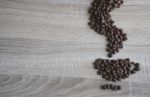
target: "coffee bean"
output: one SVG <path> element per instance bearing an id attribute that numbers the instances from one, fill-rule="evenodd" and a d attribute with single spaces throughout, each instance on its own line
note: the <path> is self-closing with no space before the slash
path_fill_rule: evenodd
<path id="1" fill-rule="evenodd" d="M 113 86 L 112 89 L 114 91 L 117 89 L 116 86 Z"/>
<path id="2" fill-rule="evenodd" d="M 131 74 L 135 74 L 136 73 L 135 70 L 131 70 L 130 72 Z"/>
<path id="3" fill-rule="evenodd" d="M 141 64 L 137 63 L 133 65 L 136 67 L 140 67 L 138 66 Z"/>
<path id="4" fill-rule="evenodd" d="M 119 77 L 117 77 L 117 81 L 121 81 L 121 78 Z"/>
<path id="5" fill-rule="evenodd" d="M 101 68 L 100 67 L 101 61 L 101 59 L 96 59 L 94 63 L 92 64 L 94 64 L 94 68 L 97 69 Z"/>
<path id="6" fill-rule="evenodd" d="M 113 88 L 113 84 L 109 84 L 109 89 L 112 89 Z"/>
<path id="7" fill-rule="evenodd" d="M 136 71 L 140 71 L 140 67 L 138 66 L 133 69 Z"/>
<path id="8" fill-rule="evenodd" d="M 102 71 L 100 70 L 98 70 L 97 74 L 101 75 L 102 73 Z"/>
<path id="9" fill-rule="evenodd" d="M 112 56 L 111 52 L 110 54 L 109 52 L 108 57 L 111 58 Z"/>
<path id="10" fill-rule="evenodd" d="M 123 4 L 123 1 L 121 1 L 120 4 Z"/>
<path id="11" fill-rule="evenodd" d="M 135 62 L 131 62 L 131 64 L 135 64 Z"/>
<path id="12" fill-rule="evenodd" d="M 102 85 L 101 88 L 102 89 L 104 90 L 107 89 L 105 85 Z"/>
<path id="13" fill-rule="evenodd" d="M 113 77 L 112 81 L 115 82 L 118 80 L 114 78 Z"/>
<path id="14" fill-rule="evenodd" d="M 124 59 L 129 62 L 130 62 L 130 59 L 128 58 Z"/>
<path id="15" fill-rule="evenodd" d="M 119 48 L 123 48 L 123 44 L 119 44 Z"/>
<path id="16" fill-rule="evenodd" d="M 88 22 L 88 25 L 91 26 L 91 22 Z"/>
<path id="17" fill-rule="evenodd" d="M 121 86 L 117 86 L 117 90 L 121 90 Z"/>
<path id="18" fill-rule="evenodd" d="M 105 75 L 102 75 L 102 78 L 105 78 Z"/>
<path id="19" fill-rule="evenodd" d="M 115 63 L 116 60 L 113 60 L 112 58 L 111 63 Z"/>
<path id="20" fill-rule="evenodd" d="M 123 41 L 126 41 L 127 39 L 127 37 L 123 37 Z"/>
<path id="21" fill-rule="evenodd" d="M 108 90 L 110 88 L 108 84 L 105 85 Z"/>

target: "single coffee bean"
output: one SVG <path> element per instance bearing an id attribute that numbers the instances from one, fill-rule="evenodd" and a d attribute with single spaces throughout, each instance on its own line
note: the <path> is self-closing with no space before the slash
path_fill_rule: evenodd
<path id="1" fill-rule="evenodd" d="M 94 68 L 97 69 L 101 68 L 100 67 L 101 61 L 101 59 L 97 59 L 93 64 L 94 64 Z"/>
<path id="2" fill-rule="evenodd" d="M 114 78 L 113 77 L 112 81 L 115 82 L 118 80 Z"/>
<path id="3" fill-rule="evenodd" d="M 140 67 L 138 66 L 133 69 L 136 71 L 140 71 Z"/>
<path id="4" fill-rule="evenodd" d="M 131 74 L 135 74 L 136 73 L 135 70 L 131 70 L 130 72 Z"/>
<path id="5" fill-rule="evenodd" d="M 117 86 L 117 90 L 121 90 L 121 86 Z"/>
<path id="6" fill-rule="evenodd" d="M 110 54 L 109 52 L 108 57 L 111 58 L 112 56 L 111 52 Z"/>
<path id="7" fill-rule="evenodd" d="M 107 89 L 105 85 L 102 85 L 101 88 L 102 89 L 104 90 Z"/>
<path id="8" fill-rule="evenodd" d="M 110 83 L 110 89 L 114 88 L 113 87 L 112 83 L 111 85 Z"/>
<path id="9" fill-rule="evenodd" d="M 123 41 L 126 41 L 127 39 L 127 37 L 123 37 Z"/>
<path id="10" fill-rule="evenodd" d="M 107 84 L 105 85 L 107 89 L 109 89 L 109 85 Z"/>
<path id="11" fill-rule="evenodd" d="M 129 62 L 130 62 L 130 59 L 128 58 L 124 59 Z"/>
<path id="12" fill-rule="evenodd" d="M 118 87 L 114 86 L 112 88 L 113 91 L 117 90 L 117 88 Z"/>
<path id="13" fill-rule="evenodd" d="M 131 62 L 131 64 L 135 64 L 135 62 Z"/>
<path id="14" fill-rule="evenodd" d="M 121 81 L 121 78 L 119 77 L 117 77 L 117 81 Z"/>
<path id="15" fill-rule="evenodd" d="M 138 66 L 141 64 L 137 63 L 133 65 L 136 67 L 140 67 Z"/>
<path id="16" fill-rule="evenodd" d="M 97 74 L 101 75 L 102 73 L 102 71 L 100 70 L 98 70 Z"/>
<path id="17" fill-rule="evenodd" d="M 91 26 L 91 22 L 88 22 L 88 25 Z"/>

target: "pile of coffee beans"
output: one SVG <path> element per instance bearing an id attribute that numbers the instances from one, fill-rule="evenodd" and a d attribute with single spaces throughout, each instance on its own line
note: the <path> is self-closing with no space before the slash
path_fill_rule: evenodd
<path id="1" fill-rule="evenodd" d="M 121 86 L 119 85 L 107 84 L 103 85 L 102 84 L 101 89 L 105 90 L 108 89 L 115 91 L 121 90 Z"/>
<path id="2" fill-rule="evenodd" d="M 121 81 L 123 79 L 129 78 L 130 74 L 134 74 L 138 71 L 140 71 L 140 64 L 138 63 L 132 62 L 131 63 L 129 58 L 123 59 L 116 59 L 118 60 L 111 59 L 113 60 L 98 58 L 100 59 L 96 59 L 94 63 L 93 62 L 94 68 L 98 70 L 97 73 L 98 74 L 102 76 L 102 78 L 106 79 L 105 80 L 114 82 Z"/>
<path id="3" fill-rule="evenodd" d="M 126 41 L 127 40 L 127 36 L 124 32 L 123 34 L 123 30 L 119 28 L 114 25 L 114 21 L 111 18 L 110 12 L 114 9 L 117 8 L 119 8 L 123 2 L 122 0 L 94 0 L 92 3 L 90 8 L 89 9 L 89 15 L 90 13 L 89 21 L 88 25 L 95 31 L 100 34 L 105 36 L 108 43 L 106 49 L 106 50 L 108 53 L 108 57 L 112 57 L 112 55 L 120 51 L 118 50 L 123 48 L 123 41 Z"/>

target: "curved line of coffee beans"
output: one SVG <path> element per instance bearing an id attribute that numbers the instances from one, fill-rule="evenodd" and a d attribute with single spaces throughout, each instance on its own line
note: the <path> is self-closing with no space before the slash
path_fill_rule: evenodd
<path id="1" fill-rule="evenodd" d="M 114 25 L 114 21 L 111 18 L 111 17 L 110 13 L 113 9 L 118 8 L 123 4 L 123 0 L 94 0 L 91 5 L 90 10 L 89 8 L 90 19 L 89 17 L 90 22 L 88 23 L 91 28 L 98 33 L 105 36 L 108 43 L 107 46 L 106 50 L 108 53 L 108 57 L 112 57 L 112 55 L 118 52 L 120 51 L 118 50 L 123 48 L 123 42 L 127 40 L 127 36 L 126 33 L 124 33 L 122 29 L 119 28 Z M 105 80 L 115 82 L 120 81 L 127 78 L 132 74 L 134 74 L 138 71 L 140 71 L 140 64 L 138 63 L 132 62 L 131 63 L 129 58 L 123 59 L 112 60 L 99 58 L 100 59 L 96 59 L 94 63 L 94 68 L 98 70 L 97 73 L 98 74 L 102 76 Z M 113 91 L 121 90 L 121 86 L 120 85 L 106 84 L 107 85 L 103 85 L 102 84 L 101 89 L 107 90 L 105 89 L 115 90 Z"/>
<path id="2" fill-rule="evenodd" d="M 89 12 L 90 16 L 88 24 L 93 30 L 102 35 L 105 35 L 107 42 L 108 42 L 106 50 L 108 53 L 108 57 L 112 57 L 112 55 L 120 51 L 118 50 L 121 49 L 123 48 L 123 41 L 126 41 L 127 40 L 127 36 L 126 33 L 123 33 L 123 30 L 119 28 L 114 25 L 113 26 L 114 22 L 111 18 L 110 12 L 114 9 L 117 8 L 119 8 L 123 2 L 122 0 L 94 0 L 92 3 L 90 9 L 89 7 Z"/>

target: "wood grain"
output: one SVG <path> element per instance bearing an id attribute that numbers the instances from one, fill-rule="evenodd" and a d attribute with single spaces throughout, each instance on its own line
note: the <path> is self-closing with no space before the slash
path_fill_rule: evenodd
<path id="1" fill-rule="evenodd" d="M 135 75 L 132 76 L 128 79 L 120 83 L 124 88 L 121 92 L 115 93 L 109 91 L 104 92 L 98 89 L 100 84 L 105 82 L 100 77 L 96 75 L 96 71 L 92 68 L 92 62 L 97 58 L 101 57 L 106 58 L 105 46 L 106 42 L 104 37 L 97 34 L 93 31 L 87 26 L 88 18 L 87 10 L 92 0 L 0 0 L 0 75 L 0 97 L 86 97 L 84 96 L 93 97 L 136 97 L 149 97 L 150 95 L 149 91 L 150 87 L 150 73 L 149 68 L 150 60 L 150 26 L 150 1 L 148 0 L 125 0 L 124 5 L 120 9 L 116 9 L 112 14 L 113 18 L 118 26 L 124 29 L 124 30 L 128 35 L 129 40 L 125 42 L 124 49 L 120 51 L 121 52 L 113 57 L 116 58 L 124 58 L 128 57 L 132 60 L 141 63 L 141 71 Z"/>
<path id="2" fill-rule="evenodd" d="M 131 83 L 124 81 L 117 84 L 121 84 L 124 88 L 120 91 L 115 92 L 110 90 L 105 91 L 100 89 L 100 85 L 106 83 L 104 80 L 91 79 L 79 78 L 74 78 L 68 77 L 70 78 L 62 77 L 51 77 L 47 76 L 31 75 L 10 75 L 12 76 L 6 75 L 0 75 L 0 97 L 92 97 L 90 96 L 95 97 L 149 97 L 150 95 L 149 90 L 150 92 L 150 84 L 142 83 L 143 84 L 135 83 Z"/>

